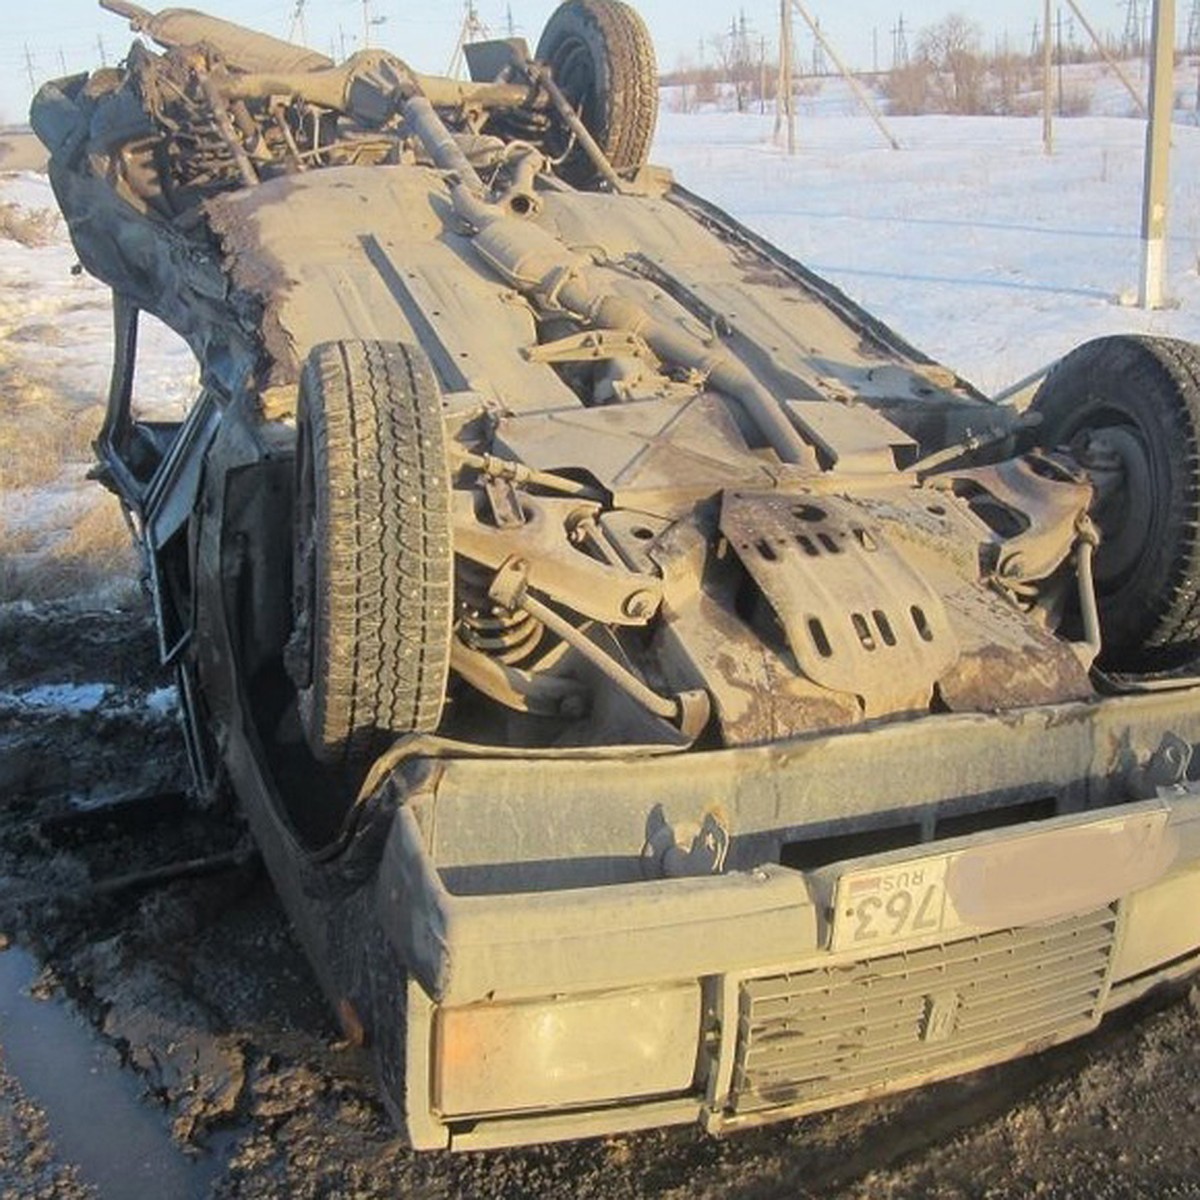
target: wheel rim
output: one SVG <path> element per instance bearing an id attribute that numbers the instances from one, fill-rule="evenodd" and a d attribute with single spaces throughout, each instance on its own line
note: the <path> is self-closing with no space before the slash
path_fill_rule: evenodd
<path id="1" fill-rule="evenodd" d="M 585 44 L 579 39 L 568 39 L 558 51 L 553 68 L 554 76 L 564 94 L 578 107 L 594 99 L 596 79 L 591 55 Z"/>
<path id="2" fill-rule="evenodd" d="M 1123 422 L 1092 426 L 1077 433 L 1073 441 L 1079 448 L 1079 456 L 1097 482 L 1098 499 L 1093 514 L 1102 537 L 1095 564 L 1096 583 L 1102 592 L 1110 593 L 1122 587 L 1135 576 L 1159 524 L 1156 512 L 1163 500 L 1155 494 L 1155 476 L 1151 454 L 1142 430 L 1138 426 Z"/>
<path id="3" fill-rule="evenodd" d="M 597 75 L 592 54 L 586 43 L 578 37 L 565 38 L 556 48 L 549 63 L 554 80 L 584 123 L 603 146 L 603 138 L 597 137 Z M 570 143 L 570 132 L 564 128 L 560 133 L 561 142 L 559 152 Z"/>

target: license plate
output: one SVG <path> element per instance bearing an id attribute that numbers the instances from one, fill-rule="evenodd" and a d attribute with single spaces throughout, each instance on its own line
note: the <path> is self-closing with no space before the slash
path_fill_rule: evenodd
<path id="1" fill-rule="evenodd" d="M 846 871 L 838 878 L 834 894 L 831 950 L 873 954 L 894 944 L 941 936 L 953 931 L 1021 925 L 1084 911 L 1145 886 L 1161 876 L 1175 856 L 1175 840 L 1165 836 L 1169 811 L 1158 802 L 1150 802 L 1115 817 L 1062 819 L 1063 823 L 929 856 Z"/>
<path id="2" fill-rule="evenodd" d="M 855 949 L 869 951 L 872 947 L 939 934 L 963 926 L 946 890 L 946 877 L 951 855 L 915 859 L 901 864 L 849 872 L 839 878 L 835 894 L 832 947 L 834 951 Z"/>

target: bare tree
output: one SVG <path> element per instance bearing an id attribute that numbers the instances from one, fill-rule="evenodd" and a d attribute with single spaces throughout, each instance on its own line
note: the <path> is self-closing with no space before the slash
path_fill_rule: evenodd
<path id="1" fill-rule="evenodd" d="M 746 111 L 759 86 L 760 68 L 752 47 L 749 27 L 744 12 L 740 16 L 731 20 L 728 32 L 711 40 L 711 45 L 718 62 L 722 79 L 733 87 L 737 112 Z"/>
<path id="2" fill-rule="evenodd" d="M 982 33 L 979 26 L 961 13 L 952 13 L 923 31 L 918 44 L 917 58 L 929 66 L 931 87 L 940 94 L 941 106 L 947 112 L 960 114 L 987 112 L 986 96 L 987 70 L 981 50 Z"/>

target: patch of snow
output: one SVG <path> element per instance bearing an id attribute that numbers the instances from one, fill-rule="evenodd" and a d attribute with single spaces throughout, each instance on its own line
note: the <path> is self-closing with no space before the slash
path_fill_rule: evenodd
<path id="1" fill-rule="evenodd" d="M 25 690 L 0 692 L 0 705 L 40 712 L 76 716 L 95 711 L 101 707 L 111 690 L 111 685 L 104 683 L 54 683 L 41 685 Z"/>
<path id="2" fill-rule="evenodd" d="M 0 337 L 6 358 L 18 360 L 29 377 L 77 401 L 102 402 L 106 395 L 112 363 L 112 318 L 109 288 L 84 273 L 73 273 L 77 260 L 64 222 L 60 220 L 51 245 L 28 247 L 0 238 Z M 185 341 L 152 316 L 144 315 L 140 321 L 138 363 L 134 399 L 138 414 L 157 420 L 180 420 L 198 391 L 198 369 Z M 59 211 L 47 177 L 26 171 L 0 177 L 0 202 L 17 203 L 22 209 Z"/>
<path id="3" fill-rule="evenodd" d="M 155 690 L 147 695 L 144 702 L 145 708 L 158 717 L 163 718 L 176 714 L 179 710 L 178 692 L 174 686 L 167 686 Z"/>

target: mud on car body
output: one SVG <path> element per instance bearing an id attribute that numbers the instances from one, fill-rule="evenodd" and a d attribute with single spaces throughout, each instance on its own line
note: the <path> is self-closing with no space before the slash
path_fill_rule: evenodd
<path id="1" fill-rule="evenodd" d="M 200 14 L 104 0 L 160 48 L 135 43 L 123 65 L 44 86 L 31 113 L 81 260 L 113 289 L 116 355 L 98 472 L 125 504 L 146 560 L 164 658 L 177 672 L 198 786 L 231 781 L 320 979 L 349 1034 L 371 1048 L 386 1103 L 415 1147 L 487 1147 L 690 1121 L 728 1131 L 947 1076 L 1074 1037 L 1150 987 L 1194 969 L 1200 938 L 1200 806 L 1189 765 L 1196 740 L 1200 356 L 1186 343 L 1116 336 L 1082 346 L 1051 369 L 1029 406 L 998 405 L 916 351 L 828 284 L 647 162 L 658 94 L 653 55 L 641 18 L 617 0 L 566 0 L 531 54 L 521 39 L 468 46 L 471 82 L 421 75 L 392 53 L 366 50 L 341 63 Z M 197 402 L 177 425 L 141 421 L 132 404 L 139 313 L 151 311 L 188 339 L 202 370 Z"/>

